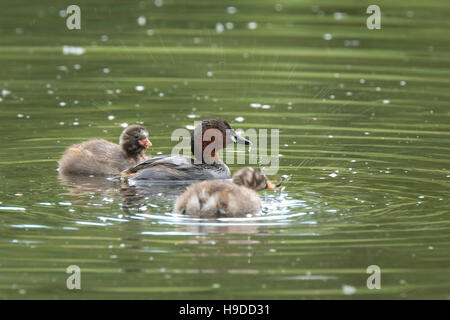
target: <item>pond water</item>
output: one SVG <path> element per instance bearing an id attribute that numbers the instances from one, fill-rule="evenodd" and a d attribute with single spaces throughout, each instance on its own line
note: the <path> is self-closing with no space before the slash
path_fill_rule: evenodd
<path id="1" fill-rule="evenodd" d="M 0 3 L 0 287 L 0 299 L 81 299 L 96 298 L 157 299 L 203 298 L 312 299 L 331 298 L 388 299 L 450 298 L 450 62 L 449 27 L 450 3 L 446 1 L 377 1 L 382 11 L 381 30 L 368 30 L 366 24 L 368 3 L 362 1 L 230 1 L 226 2 L 166 0 L 148 1 L 77 1 L 82 13 L 81 30 L 67 30 L 64 10 L 72 1 L 43 1 L 7 0 Z M 149 129 L 152 143 L 149 154 L 168 154 L 176 143 L 170 139 L 173 130 L 193 125 L 194 120 L 222 117 L 237 129 L 280 129 L 279 171 L 272 179 L 287 174 L 290 178 L 281 190 L 262 192 L 263 213 L 254 218 L 201 220 L 171 215 L 174 200 L 181 189 L 161 186 L 131 188 L 121 183 L 101 178 L 60 179 L 56 161 L 70 144 L 99 137 L 116 142 L 124 124 L 141 123 Z M 67 290 L 67 266 L 76 265 L 81 268 L 81 290 Z M 381 267 L 381 289 L 368 290 L 366 267 L 373 265 Z M 232 173 L 243 165 L 230 165 Z"/>

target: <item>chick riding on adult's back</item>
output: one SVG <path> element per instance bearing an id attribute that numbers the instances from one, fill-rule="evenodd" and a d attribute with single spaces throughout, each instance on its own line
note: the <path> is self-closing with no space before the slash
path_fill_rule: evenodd
<path id="1" fill-rule="evenodd" d="M 197 126 L 194 130 L 191 136 L 191 151 L 194 155 L 194 158 L 178 155 L 167 155 L 154 157 L 122 172 L 122 176 L 130 180 L 196 180 L 227 179 L 232 178 L 228 166 L 221 161 L 217 152 L 232 143 L 251 144 L 248 140 L 238 135 L 227 122 L 221 119 L 210 119 L 208 120 L 203 120 L 201 125 Z"/>
<path id="2" fill-rule="evenodd" d="M 149 158 L 145 154 L 145 150 L 152 145 L 148 137 L 148 132 L 144 127 L 137 125 L 132 125 L 124 129 L 120 137 L 120 145 L 101 139 L 90 140 L 69 147 L 58 162 L 59 166 L 59 173 L 68 175 L 114 175 Z"/>

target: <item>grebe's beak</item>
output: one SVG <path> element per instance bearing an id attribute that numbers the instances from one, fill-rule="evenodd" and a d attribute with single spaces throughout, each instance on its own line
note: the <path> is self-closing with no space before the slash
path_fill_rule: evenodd
<path id="1" fill-rule="evenodd" d="M 144 138 L 146 139 L 138 140 L 138 142 L 141 147 L 147 148 L 151 146 L 152 146 L 152 144 L 148 138 Z"/>
<path id="2" fill-rule="evenodd" d="M 239 144 L 250 145 L 252 144 L 251 141 L 248 140 L 236 134 L 232 136 L 232 139 L 235 144 Z"/>

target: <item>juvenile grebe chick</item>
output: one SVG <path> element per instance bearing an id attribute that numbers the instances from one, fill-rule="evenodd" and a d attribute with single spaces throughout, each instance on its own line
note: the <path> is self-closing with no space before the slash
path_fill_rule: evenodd
<path id="1" fill-rule="evenodd" d="M 246 167 L 238 171 L 233 175 L 232 182 L 220 181 L 205 181 L 194 184 L 188 187 L 184 193 L 177 198 L 174 212 L 204 218 L 221 217 L 240 217 L 261 212 L 261 202 L 260 197 L 257 191 L 265 189 L 273 190 L 277 187 L 268 180 L 261 169 L 255 169 L 250 167 Z"/>
<path id="2" fill-rule="evenodd" d="M 148 131 L 143 127 L 139 125 L 130 125 L 120 134 L 119 145 L 102 139 L 91 140 L 70 146 L 65 152 L 59 161 L 59 170 L 61 174 L 88 175 L 117 175 L 122 171 L 150 158 L 145 155 L 145 150 L 152 145 L 148 137 Z"/>

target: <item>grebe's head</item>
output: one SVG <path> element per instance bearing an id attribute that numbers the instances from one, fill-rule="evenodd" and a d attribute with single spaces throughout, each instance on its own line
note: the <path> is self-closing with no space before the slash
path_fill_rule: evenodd
<path id="1" fill-rule="evenodd" d="M 267 178 L 261 169 L 257 168 L 247 167 L 242 169 L 241 169 L 234 174 L 231 181 L 235 184 L 244 186 L 251 189 L 258 191 L 265 189 L 274 190 L 277 186 L 271 183 Z"/>
<path id="2" fill-rule="evenodd" d="M 195 158 L 203 163 L 210 161 L 215 162 L 218 151 L 224 148 L 231 143 L 250 145 L 250 141 L 238 135 L 232 127 L 225 121 L 221 119 L 208 119 L 202 121 L 202 123 L 195 128 L 191 136 L 191 152 L 194 154 Z"/>

